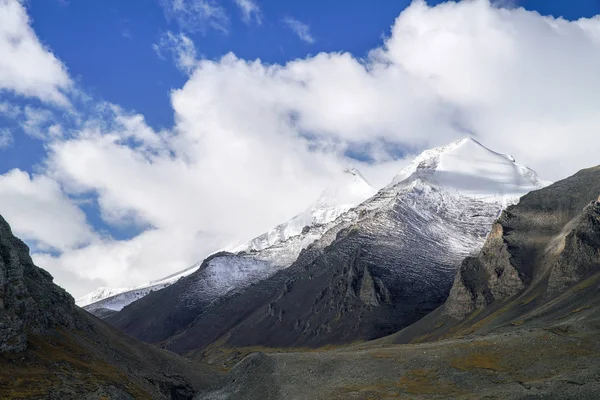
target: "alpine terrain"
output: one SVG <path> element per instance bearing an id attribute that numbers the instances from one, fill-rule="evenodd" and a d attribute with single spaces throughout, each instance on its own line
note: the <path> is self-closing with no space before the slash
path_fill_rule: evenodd
<path id="1" fill-rule="evenodd" d="M 327 224 L 348 210 L 375 194 L 375 190 L 357 169 L 346 169 L 341 177 L 325 190 L 317 201 L 306 210 L 286 222 L 279 225 L 270 231 L 231 251 L 244 253 L 246 257 L 239 257 L 234 260 L 227 258 L 219 258 L 210 265 L 205 273 L 209 277 L 206 281 L 208 287 L 204 289 L 207 297 L 216 298 L 236 288 L 244 286 L 273 274 L 278 270 L 289 266 L 297 257 L 302 249 L 321 236 Z M 157 281 L 150 282 L 139 287 L 118 289 L 112 288 L 100 288 L 77 300 L 77 305 L 102 318 L 121 310 L 125 306 L 145 296 L 151 292 L 167 287 L 180 279 L 197 271 L 202 263 L 200 262 L 190 267 Z"/>
<path id="2" fill-rule="evenodd" d="M 28 247 L 13 235 L 7 222 L 0 215 L 0 398 L 5 399 L 180 399 L 191 399 L 199 390 L 207 387 L 216 381 L 218 374 L 206 367 L 133 339 L 77 307 L 69 294 L 54 284 L 51 275 L 33 264 Z"/>
<path id="3" fill-rule="evenodd" d="M 220 253 L 207 258 L 196 272 L 163 290 L 154 292 L 107 318 L 110 323 L 139 339 L 158 344 L 181 354 L 217 347 L 261 346 L 276 347 L 313 347 L 379 338 L 410 325 L 441 305 L 447 298 L 458 266 L 462 259 L 480 250 L 494 221 L 506 206 L 517 202 L 521 195 L 543 186 L 533 171 L 516 163 L 512 157 L 492 152 L 470 137 L 421 154 L 388 185 L 371 198 L 328 223 L 302 229 L 301 233 L 257 251 L 254 247 L 237 253 Z M 309 241 L 302 235 L 313 235 Z"/>
<path id="4" fill-rule="evenodd" d="M 395 334 L 375 341 L 347 346 L 334 350 L 302 351 L 298 349 L 287 352 L 265 348 L 262 353 L 254 352 L 235 365 L 219 386 L 208 393 L 198 395 L 197 399 L 418 399 L 597 399 L 600 392 L 600 189 L 600 166 L 581 171 L 574 176 L 528 194 L 516 205 L 508 207 L 496 222 L 481 251 L 464 259 L 456 272 L 449 297 L 445 303 L 419 321 Z"/>

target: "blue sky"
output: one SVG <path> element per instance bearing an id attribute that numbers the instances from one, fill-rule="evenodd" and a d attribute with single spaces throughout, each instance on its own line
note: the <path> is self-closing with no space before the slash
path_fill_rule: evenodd
<path id="1" fill-rule="evenodd" d="M 168 18 L 159 0 L 145 0 L 141 2 L 113 0 L 94 1 L 32 0 L 27 4 L 33 27 L 45 46 L 49 47 L 67 66 L 70 74 L 85 90 L 88 95 L 111 102 L 144 115 L 148 124 L 156 129 L 172 127 L 174 115 L 170 103 L 170 90 L 181 87 L 188 78 L 167 59 L 158 57 L 153 47 L 163 33 L 184 31 L 194 42 L 201 58 L 216 59 L 231 51 L 244 60 L 258 58 L 267 63 L 281 63 L 321 52 L 348 52 L 362 58 L 372 49 L 380 45 L 398 14 L 410 4 L 410 0 L 378 0 L 376 6 L 369 0 L 291 1 L 266 0 L 259 2 L 263 23 L 245 23 L 233 0 L 219 0 L 218 4 L 226 10 L 228 21 L 226 33 L 208 26 L 190 32 L 180 26 L 174 18 Z M 600 14 L 600 0 L 521 0 L 511 3 L 543 14 L 573 20 Z M 25 135 L 16 135 L 14 148 L 5 150 L 0 164 L 0 174 L 16 167 L 32 172 L 44 154 L 43 143 Z M 311 33 L 316 39 L 314 43 L 304 43 L 282 22 L 285 17 L 292 17 L 309 25 Z M 444 1 L 430 0 L 427 4 L 436 5 Z"/>
<path id="2" fill-rule="evenodd" d="M 45 46 L 49 47 L 67 66 L 70 74 L 85 90 L 88 95 L 111 102 L 144 115 L 148 124 L 156 129 L 172 127 L 174 115 L 170 103 L 170 90 L 181 87 L 188 78 L 167 59 L 158 57 L 152 46 L 159 41 L 161 34 L 170 31 L 185 31 L 174 18 L 167 18 L 159 0 L 145 0 L 141 2 L 113 0 L 94 1 L 33 0 L 27 5 L 33 28 Z M 216 59 L 231 51 L 243 59 L 260 59 L 267 63 L 281 63 L 321 52 L 348 52 L 363 58 L 372 49 L 381 44 L 398 14 L 411 3 L 407 0 L 379 0 L 376 7 L 368 0 L 292 1 L 267 0 L 259 2 L 263 23 L 245 23 L 233 0 L 223 0 L 218 4 L 225 9 L 229 20 L 226 33 L 207 26 L 186 33 L 194 42 L 202 58 Z M 515 4 L 540 13 L 573 20 L 600 14 L 600 0 L 521 0 Z M 43 143 L 26 135 L 16 135 L 14 148 L 4 150 L 0 162 L 0 174 L 16 167 L 29 171 L 43 158 L 44 150 Z M 307 24 L 316 40 L 313 44 L 303 42 L 282 22 L 285 17 L 292 17 Z M 443 2 L 434 0 L 427 3 L 433 5 Z"/>
<path id="3" fill-rule="evenodd" d="M 484 0 L 455 4 L 429 0 L 424 7 L 402 0 L 355 1 L 205 0 L 26 0 L 0 0 L 0 11 L 7 10 L 3 28 L 13 30 L 0 38 L 0 211 L 32 247 L 38 261 L 78 294 L 99 285 L 129 285 L 167 275 L 234 241 L 247 239 L 302 211 L 345 166 L 357 166 L 379 186 L 386 184 L 414 152 L 470 134 L 500 152 L 509 152 L 547 178 L 556 179 L 594 162 L 586 147 L 566 138 L 594 130 L 598 115 L 593 109 L 600 62 L 595 56 L 600 38 L 599 0 L 506 0 L 489 3 Z M 46 208 L 46 230 L 39 232 L 30 207 Z M 95 257 L 87 270 L 79 265 Z M 164 254 L 178 246 L 177 256 Z M 588 145 L 598 138 L 585 136 Z M 238 58 L 221 58 L 231 52 Z"/>
<path id="4" fill-rule="evenodd" d="M 158 58 L 152 46 L 165 31 L 178 31 L 182 28 L 173 20 L 168 21 L 159 0 L 129 1 L 112 0 L 93 1 L 32 0 L 29 7 L 34 29 L 45 44 L 51 48 L 69 68 L 70 74 L 82 84 L 90 94 L 144 114 L 149 124 L 155 128 L 172 126 L 173 113 L 169 103 L 169 89 L 181 87 L 187 78 L 169 62 Z M 189 34 L 203 58 L 215 59 L 231 51 L 244 60 L 258 58 L 268 63 L 280 63 L 320 52 L 346 51 L 360 57 L 379 45 L 400 12 L 411 3 L 407 0 L 378 0 L 375 7 L 370 0 L 289 1 L 267 0 L 259 2 L 264 22 L 260 25 L 243 23 L 240 12 L 232 0 L 219 1 L 229 16 L 228 34 L 209 27 Z M 571 19 L 594 16 L 600 12 L 600 2 L 596 0 L 520 0 L 519 5 L 542 14 Z M 281 21 L 289 15 L 307 24 L 316 40 L 312 45 L 302 41 Z M 427 3 L 433 5 L 443 2 L 434 0 Z"/>

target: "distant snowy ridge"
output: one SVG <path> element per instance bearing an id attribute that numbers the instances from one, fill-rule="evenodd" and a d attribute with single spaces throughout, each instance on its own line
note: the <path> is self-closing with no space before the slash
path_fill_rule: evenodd
<path id="1" fill-rule="evenodd" d="M 340 215 L 374 195 L 376 191 L 356 168 L 345 170 L 341 180 L 329 187 L 313 205 L 303 212 L 243 245 L 234 249 L 234 252 L 245 251 L 259 251 L 285 241 L 294 236 L 300 235 L 305 228 L 328 223 L 334 220 Z"/>
<path id="2" fill-rule="evenodd" d="M 100 287 L 95 290 L 81 297 L 76 300 L 76 304 L 81 307 L 97 302 L 106 298 L 110 297 L 135 289 L 135 287 L 116 288 L 104 287 Z"/>
<path id="3" fill-rule="evenodd" d="M 161 289 L 168 286 L 183 277 L 191 274 L 200 268 L 200 263 L 197 263 L 192 266 L 164 278 L 146 283 L 137 287 L 113 288 L 101 287 L 88 294 L 83 296 L 76 300 L 77 305 L 85 308 L 90 311 L 96 308 L 105 308 L 114 311 L 118 311 L 135 300 L 144 296 L 153 291 Z"/>
<path id="4" fill-rule="evenodd" d="M 319 238 L 323 231 L 319 227 L 331 222 L 347 211 L 375 194 L 376 191 L 356 168 L 345 170 L 341 177 L 326 189 L 315 203 L 306 210 L 284 223 L 279 225 L 268 232 L 230 251 L 237 253 L 249 253 L 252 257 L 240 258 L 235 264 L 237 269 L 229 271 L 220 270 L 225 264 L 218 259 L 210 262 L 205 273 L 222 287 L 237 286 L 241 285 L 245 274 L 252 280 L 265 274 L 273 273 L 280 268 L 288 266 L 293 262 L 301 250 L 313 241 Z M 191 267 L 162 279 L 139 286 L 115 289 L 111 288 L 99 288 L 77 300 L 76 304 L 91 312 L 101 309 L 120 311 L 123 307 L 152 292 L 168 286 L 182 277 L 187 276 L 198 270 L 200 262 Z M 216 289 L 210 285 L 205 289 L 212 293 L 221 293 L 222 289 Z M 229 272 L 231 283 L 226 283 Z"/>
<path id="5" fill-rule="evenodd" d="M 507 206 L 516 203 L 520 196 L 549 184 L 540 180 L 534 171 L 515 162 L 514 158 L 492 151 L 471 138 L 466 138 L 444 146 L 425 151 L 415 158 L 412 163 L 401 171 L 388 186 L 376 193 L 356 168 L 347 170 L 342 179 L 325 191 L 317 201 L 305 211 L 268 232 L 235 249 L 232 254 L 215 257 L 207 262 L 204 269 L 193 275 L 194 290 L 184 295 L 188 301 L 209 301 L 262 280 L 291 265 L 298 257 L 301 251 L 317 240 L 324 245 L 331 242 L 340 229 L 350 226 L 361 218 L 363 212 L 390 209 L 399 197 L 412 210 L 427 220 L 437 220 L 436 211 L 456 215 L 457 221 L 462 221 L 466 211 L 460 208 L 469 203 L 469 213 L 485 215 L 491 222 Z M 199 263 L 193 267 L 152 284 L 113 295 L 84 307 L 89 311 L 105 309 L 117 311 L 154 290 L 159 290 L 198 270 Z M 480 232 L 470 241 L 447 235 L 448 246 L 455 249 L 458 254 L 467 254 L 480 246 L 485 238 Z"/>

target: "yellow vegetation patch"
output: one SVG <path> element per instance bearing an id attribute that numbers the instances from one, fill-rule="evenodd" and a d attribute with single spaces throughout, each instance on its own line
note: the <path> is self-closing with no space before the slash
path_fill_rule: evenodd
<path id="1" fill-rule="evenodd" d="M 440 380 L 437 372 L 433 370 L 423 369 L 413 369 L 402 376 L 398 384 L 399 388 L 410 394 L 414 394 L 433 395 L 438 394 L 450 397 L 461 393 L 452 381 Z"/>
<path id="2" fill-rule="evenodd" d="M 65 334 L 59 336 L 37 336 L 31 335 L 28 339 L 28 349 L 26 353 L 14 354 L 3 354 L 0 358 L 0 393 L 7 394 L 9 399 L 28 399 L 47 395 L 51 389 L 58 388 L 66 382 L 83 385 L 82 390 L 92 392 L 105 385 L 110 385 L 122 388 L 123 384 L 129 381 L 121 371 L 99 359 L 94 358 L 75 342 Z M 133 383 L 128 383 L 127 390 L 135 399 L 151 399 L 147 392 Z"/>
<path id="3" fill-rule="evenodd" d="M 443 398 L 456 397 L 464 393 L 457 388 L 453 382 L 440 379 L 437 371 L 426 369 L 416 369 L 407 371 L 397 382 L 386 381 L 372 384 L 345 386 L 337 390 L 328 397 L 332 399 L 375 399 L 379 400 L 384 399 L 412 399 L 416 395 L 437 395 Z"/>
<path id="4" fill-rule="evenodd" d="M 499 354 L 495 353 L 472 353 L 465 356 L 457 357 L 449 361 L 450 365 L 458 370 L 469 371 L 476 369 L 483 369 L 497 371 L 502 371 L 505 369 L 501 362 L 501 358 Z"/>

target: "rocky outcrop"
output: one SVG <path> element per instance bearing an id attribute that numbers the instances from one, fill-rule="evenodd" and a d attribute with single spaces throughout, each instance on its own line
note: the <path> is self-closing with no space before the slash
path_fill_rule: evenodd
<path id="1" fill-rule="evenodd" d="M 600 271 L 600 202 L 594 200 L 585 209 L 572 230 L 568 233 L 564 239 L 563 249 L 557 261 L 553 267 L 549 278 L 548 287 L 548 291 L 551 293 L 559 292 L 572 285 L 580 281 L 593 273 Z"/>
<path id="2" fill-rule="evenodd" d="M 494 302 L 503 301 L 534 286 L 547 297 L 560 292 L 600 270 L 600 204 L 598 197 L 600 190 L 600 166 L 582 171 L 571 177 L 540 190 L 532 192 L 521 199 L 520 203 L 507 209 L 495 224 L 480 253 L 475 257 L 466 258 L 457 272 L 449 297 L 443 308 L 443 313 L 459 320 L 475 310 L 485 308 Z"/>
<path id="3" fill-rule="evenodd" d="M 147 399 L 190 399 L 201 389 L 213 383 L 217 378 L 216 374 L 202 366 L 128 337 L 90 314 L 75 306 L 74 299 L 65 291 L 53 283 L 53 278 L 49 273 L 33 264 L 28 247 L 13 235 L 7 222 L 0 215 L 0 398 L 75 399 Z"/>
<path id="4" fill-rule="evenodd" d="M 0 215 L 0 353 L 9 351 L 16 352 L 26 350 L 28 333 L 43 334 L 49 329 L 59 326 L 71 327 L 76 324 L 72 317 L 75 307 L 73 298 L 64 290 L 53 284 L 53 279 L 50 274 L 34 265 L 29 254 L 29 248 L 12 234 L 10 227 L 6 221 Z"/>
<path id="5" fill-rule="evenodd" d="M 328 291 L 333 292 L 338 292 L 340 299 L 359 299 L 364 305 L 368 306 L 377 307 L 384 303 L 391 304 L 391 294 L 381 279 L 377 277 L 373 277 L 367 264 L 360 264 L 360 246 L 354 255 L 349 261 L 343 270 L 342 275 L 329 285 Z M 316 298 L 315 304 L 318 302 Z"/>
<path id="6" fill-rule="evenodd" d="M 485 308 L 494 301 L 508 298 L 521 291 L 525 286 L 516 269 L 511 263 L 510 256 L 504 237 L 504 232 L 501 223 L 496 223 L 478 257 L 467 257 L 462 263 L 458 271 L 448 299 L 444 307 L 444 312 L 455 318 L 460 319 L 477 309 Z"/>

